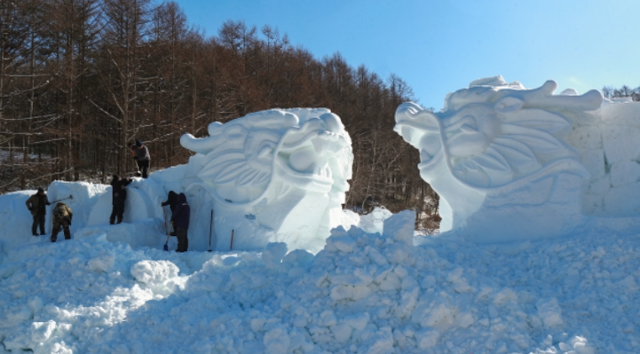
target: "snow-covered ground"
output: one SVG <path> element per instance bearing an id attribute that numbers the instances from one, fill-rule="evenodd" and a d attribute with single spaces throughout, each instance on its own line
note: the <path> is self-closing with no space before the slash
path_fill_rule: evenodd
<path id="1" fill-rule="evenodd" d="M 271 243 L 264 252 L 189 252 L 182 254 L 110 241 L 104 236 L 91 236 L 52 244 L 44 241 L 21 246 L 2 256 L 0 270 L 0 353 L 182 353 L 579 353 L 636 353 L 640 351 L 640 304 L 638 283 L 640 275 L 640 235 L 591 230 L 551 240 L 478 245 L 450 234 L 445 237 L 413 237 L 414 213 L 406 211 L 384 221 L 384 233 L 367 233 L 360 228 L 335 229 L 324 249 L 316 255 L 298 249 L 288 253 L 284 243 Z"/>

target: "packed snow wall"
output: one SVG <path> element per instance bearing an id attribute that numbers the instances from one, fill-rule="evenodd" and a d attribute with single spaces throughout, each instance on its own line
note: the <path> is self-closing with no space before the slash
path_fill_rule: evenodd
<path id="1" fill-rule="evenodd" d="M 431 112 L 413 103 L 402 104 L 397 110 L 395 131 L 420 151 L 421 161 L 418 167 L 422 176 L 440 196 L 441 231 L 456 229 L 478 240 L 490 242 L 517 238 L 533 238 L 563 235 L 595 218 L 606 223 L 608 219 L 626 217 L 628 223 L 639 225 L 640 214 L 640 103 L 605 100 L 599 91 L 593 90 L 581 95 L 570 89 L 555 96 L 556 82 L 548 81 L 536 89 L 528 89 L 518 82 L 507 83 L 499 76 L 473 81 L 469 87 L 453 92 L 446 97 L 444 109 L 439 112 Z"/>
<path id="2" fill-rule="evenodd" d="M 81 182 L 53 182 L 47 189 L 49 201 L 74 196 L 64 201 L 75 211 L 71 229 L 74 239 L 105 233 L 108 240 L 125 242 L 135 247 L 161 247 L 165 243 L 163 220 L 169 220 L 171 214 L 169 207 L 161 208 L 160 203 L 167 199 L 167 192 L 185 193 L 191 208 L 191 219 L 188 233 L 190 250 L 209 250 L 209 234 L 212 250 L 228 251 L 232 246 L 231 236 L 233 231 L 233 250 L 262 249 L 268 242 L 286 242 L 290 249 L 300 248 L 316 252 L 323 248 L 332 228 L 343 224 L 345 216 L 341 207 L 348 189 L 353 158 L 350 138 L 338 116 L 323 108 L 311 109 L 276 109 L 254 113 L 223 124 L 216 122 L 209 125 L 209 137 L 197 139 L 188 134 L 181 137 L 181 145 L 195 152 L 187 164 L 153 172 L 148 179 L 135 178 L 128 188 L 123 224 L 110 226 L 108 222 L 112 206 L 111 187 Z M 37 238 L 30 235 L 31 217 L 24 203 L 34 191 L 24 191 L 0 196 L 0 228 L 16 230 L 14 234 L 6 233 L 0 236 L 0 250 L 8 251 L 21 245 L 46 241 L 44 237 Z M 47 208 L 46 231 L 50 234 L 52 205 Z M 175 236 L 168 246 L 175 248 Z"/>

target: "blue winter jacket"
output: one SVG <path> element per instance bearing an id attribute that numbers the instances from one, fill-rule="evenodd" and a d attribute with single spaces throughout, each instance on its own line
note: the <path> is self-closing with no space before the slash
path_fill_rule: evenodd
<path id="1" fill-rule="evenodd" d="M 182 227 L 180 228 L 188 229 L 190 220 L 190 207 L 186 201 L 186 197 L 184 193 L 179 193 L 177 201 L 177 205 L 174 211 L 173 211 L 171 220 L 173 223 L 175 228 Z"/>

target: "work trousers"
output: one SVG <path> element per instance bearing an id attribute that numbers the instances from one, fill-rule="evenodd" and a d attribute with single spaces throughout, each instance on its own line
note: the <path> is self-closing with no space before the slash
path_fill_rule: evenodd
<path id="1" fill-rule="evenodd" d="M 54 221 L 53 226 L 51 238 L 51 242 L 56 242 L 57 238 L 57 234 L 59 233 L 61 226 L 63 229 L 64 235 L 66 240 L 72 239 L 71 238 L 70 230 L 69 228 L 70 224 L 68 220 L 64 219 L 65 220 L 58 221 Z"/>
<path id="2" fill-rule="evenodd" d="M 188 244 L 187 229 L 180 227 L 176 227 L 176 233 L 178 240 L 178 247 L 176 251 L 177 252 L 186 252 L 188 249 Z"/>
<path id="3" fill-rule="evenodd" d="M 38 235 L 37 231 L 38 225 L 40 229 L 40 234 L 43 235 L 45 234 L 45 212 L 44 210 L 40 210 L 33 214 L 32 235 L 37 236 Z"/>
<path id="4" fill-rule="evenodd" d="M 137 160 L 138 167 L 142 174 L 143 179 L 144 178 L 148 178 L 149 167 L 150 165 L 150 161 L 146 160 L 141 161 Z"/>
<path id="5" fill-rule="evenodd" d="M 124 211 L 125 205 L 125 201 L 115 201 L 113 205 L 112 212 L 110 216 L 110 220 L 109 221 L 112 225 L 116 223 L 119 224 L 122 222 L 123 218 Z"/>

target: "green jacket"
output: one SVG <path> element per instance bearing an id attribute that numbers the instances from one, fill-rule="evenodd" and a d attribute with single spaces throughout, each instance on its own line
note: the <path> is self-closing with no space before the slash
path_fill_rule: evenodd
<path id="1" fill-rule="evenodd" d="M 36 193 L 26 200 L 26 204 L 27 208 L 28 208 L 32 215 L 34 215 L 39 212 L 46 214 L 46 206 L 50 204 L 46 195 L 46 194 L 41 196 Z"/>

